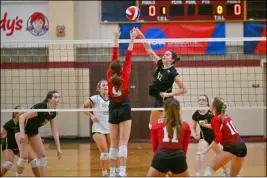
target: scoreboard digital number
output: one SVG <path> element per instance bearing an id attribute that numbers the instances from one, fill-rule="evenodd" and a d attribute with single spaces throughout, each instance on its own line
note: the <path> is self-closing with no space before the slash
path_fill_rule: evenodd
<path id="1" fill-rule="evenodd" d="M 149 1 L 137 0 L 137 5 L 139 8 L 141 13 L 139 19 L 140 22 L 154 22 L 159 21 L 164 22 L 181 21 L 215 21 L 240 21 L 245 20 L 244 5 L 244 0 L 179 0 L 157 1 L 159 0 Z"/>

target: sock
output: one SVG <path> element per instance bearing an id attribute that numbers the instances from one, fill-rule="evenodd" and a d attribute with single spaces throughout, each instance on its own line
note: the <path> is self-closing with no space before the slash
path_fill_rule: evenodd
<path id="1" fill-rule="evenodd" d="M 16 172 L 16 177 L 22 177 L 24 175 L 22 174 L 24 173 L 20 174 Z"/>
<path id="2" fill-rule="evenodd" d="M 209 167 L 207 167 L 205 171 L 204 176 L 213 176 L 211 175 L 215 172 Z"/>
<path id="3" fill-rule="evenodd" d="M 111 167 L 110 170 L 110 174 L 111 176 L 115 176 L 115 175 L 116 171 L 115 173 L 116 168 L 115 167 Z"/>
<path id="4" fill-rule="evenodd" d="M 126 174 L 126 166 L 120 166 L 120 173 L 125 174 Z"/>
<path id="5" fill-rule="evenodd" d="M 200 172 L 196 172 L 196 177 L 200 177 Z"/>
<path id="6" fill-rule="evenodd" d="M 108 174 L 107 170 L 103 171 L 102 170 L 102 175 L 107 175 Z"/>
<path id="7" fill-rule="evenodd" d="M 120 171 L 120 168 L 116 168 L 115 171 L 117 173 L 121 172 Z"/>

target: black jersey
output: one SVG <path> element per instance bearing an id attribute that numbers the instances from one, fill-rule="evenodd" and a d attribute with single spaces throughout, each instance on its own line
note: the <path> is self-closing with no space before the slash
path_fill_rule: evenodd
<path id="1" fill-rule="evenodd" d="M 154 77 L 155 79 L 152 85 L 151 87 L 150 85 L 150 95 L 155 97 L 156 99 L 161 99 L 161 98 L 158 93 L 163 92 L 171 93 L 172 91 L 173 84 L 175 79 L 175 77 L 179 75 L 177 72 L 177 71 L 174 66 L 169 67 L 171 68 L 164 69 L 164 66 L 162 62 L 162 59 L 160 59 L 157 63 L 157 68 L 154 74 Z M 158 97 L 159 95 L 159 98 Z"/>
<path id="2" fill-rule="evenodd" d="M 57 116 L 57 112 L 37 112 L 37 116 L 33 118 L 27 119 L 25 123 L 25 133 L 29 135 L 27 136 L 31 136 L 37 134 L 38 134 L 38 128 L 43 126 L 44 125 L 52 119 L 53 119 Z M 46 103 L 39 103 L 35 105 L 30 109 L 48 109 Z M 16 132 L 19 132 L 19 123 L 18 125 L 16 128 L 17 128 Z"/>
<path id="3" fill-rule="evenodd" d="M 6 139 L 6 141 L 4 145 L 3 143 L 4 147 L 5 147 L 9 149 L 18 149 L 18 146 L 16 142 L 15 136 L 15 132 L 16 124 L 14 120 L 12 119 L 11 119 L 5 123 L 3 127 L 7 132 Z"/>
<path id="4" fill-rule="evenodd" d="M 209 111 L 204 115 L 202 115 L 198 112 L 200 111 L 195 111 L 195 112 L 192 117 L 192 119 L 199 123 L 199 121 L 204 121 L 208 124 L 210 124 L 212 119 L 214 116 L 211 111 Z M 207 141 L 211 140 L 212 141 L 215 137 L 213 130 L 209 128 L 203 127 L 200 124 L 200 129 L 201 129 L 200 133 L 201 138 L 207 140 Z"/>

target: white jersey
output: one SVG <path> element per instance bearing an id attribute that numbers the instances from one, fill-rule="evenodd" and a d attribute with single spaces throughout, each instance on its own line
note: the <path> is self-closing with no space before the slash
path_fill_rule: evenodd
<path id="1" fill-rule="evenodd" d="M 94 111 L 93 114 L 97 117 L 98 121 L 99 122 L 93 123 L 92 128 L 92 133 L 97 132 L 105 134 L 108 134 L 109 132 L 109 125 L 108 121 L 109 117 L 109 112 L 107 111 Z M 102 96 L 98 94 L 99 95 L 94 95 L 90 97 L 90 99 L 93 105 L 92 108 L 95 109 L 108 109 L 110 100 L 105 100 Z"/>

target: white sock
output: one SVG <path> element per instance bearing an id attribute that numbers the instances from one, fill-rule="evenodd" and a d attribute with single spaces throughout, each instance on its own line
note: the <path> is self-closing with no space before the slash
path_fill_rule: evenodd
<path id="1" fill-rule="evenodd" d="M 103 171 L 102 170 L 102 175 L 107 175 L 108 174 L 107 170 Z"/>
<path id="2" fill-rule="evenodd" d="M 126 166 L 120 166 L 120 173 L 125 174 L 126 174 Z"/>
<path id="3" fill-rule="evenodd" d="M 16 172 L 16 177 L 22 177 L 24 175 L 22 174 L 24 173 L 20 174 Z"/>
<path id="4" fill-rule="evenodd" d="M 215 172 L 209 167 L 207 167 L 205 171 L 204 176 L 213 176 L 211 175 Z"/>
<path id="5" fill-rule="evenodd" d="M 115 171 L 117 173 L 121 172 L 120 171 L 120 168 L 116 168 Z"/>
<path id="6" fill-rule="evenodd" d="M 196 172 L 196 177 L 200 177 L 200 172 Z"/>
<path id="7" fill-rule="evenodd" d="M 116 169 L 115 167 L 111 167 L 110 170 L 110 176 L 115 176 L 115 175 L 116 171 L 115 173 Z"/>

